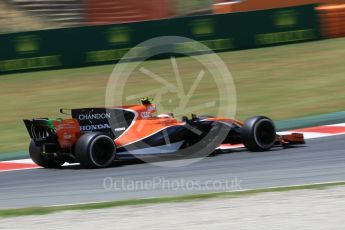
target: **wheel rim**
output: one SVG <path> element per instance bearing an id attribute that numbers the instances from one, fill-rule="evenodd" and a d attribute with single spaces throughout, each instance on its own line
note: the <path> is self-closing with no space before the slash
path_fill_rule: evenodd
<path id="1" fill-rule="evenodd" d="M 96 138 L 92 143 L 91 147 L 90 148 L 90 156 L 92 161 L 96 166 L 101 167 L 105 167 L 112 163 L 112 162 L 114 158 L 114 145 L 111 140 L 111 138 L 107 139 L 101 136 L 101 137 Z"/>
<path id="2" fill-rule="evenodd" d="M 254 136 L 256 143 L 262 148 L 267 149 L 265 148 L 270 148 L 274 143 L 276 134 L 274 126 L 270 120 L 265 119 L 260 121 L 255 125 L 255 129 Z"/>

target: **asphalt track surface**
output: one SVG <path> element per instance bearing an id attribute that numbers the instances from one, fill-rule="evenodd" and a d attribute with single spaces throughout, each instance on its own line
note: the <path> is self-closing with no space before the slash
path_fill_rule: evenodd
<path id="1" fill-rule="evenodd" d="M 303 147 L 284 149 L 275 149 L 269 152 L 257 153 L 251 153 L 243 150 L 209 157 L 191 165 L 177 168 L 170 168 L 160 167 L 149 164 L 131 162 L 104 169 L 89 170 L 81 169 L 77 166 L 71 166 L 60 169 L 39 169 L 5 172 L 0 173 L 0 209 L 24 207 L 57 205 L 141 198 L 223 191 L 234 189 L 249 189 L 315 183 L 338 181 L 345 181 L 345 135 L 307 140 L 307 144 Z"/>

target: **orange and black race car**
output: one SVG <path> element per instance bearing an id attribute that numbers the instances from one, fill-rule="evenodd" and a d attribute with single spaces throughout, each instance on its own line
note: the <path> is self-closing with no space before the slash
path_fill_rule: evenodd
<path id="1" fill-rule="evenodd" d="M 161 160 L 170 159 L 181 159 L 181 157 L 199 157 L 208 155 L 213 152 L 222 144 L 243 144 L 249 151 L 266 151 L 275 146 L 285 146 L 304 143 L 303 134 L 294 133 L 287 135 L 277 135 L 274 124 L 271 119 L 263 116 L 255 116 L 244 122 L 229 118 L 193 115 L 190 119 L 184 116 L 181 121 L 174 118 L 172 114 L 163 114 L 156 116 L 156 105 L 144 100 L 141 105 L 117 106 L 110 108 L 93 108 L 71 109 L 71 119 L 51 119 L 47 118 L 23 120 L 32 140 L 29 149 L 30 156 L 35 163 L 45 168 L 56 168 L 62 166 L 65 162 L 78 163 L 87 168 L 101 168 L 110 166 L 114 160 L 118 160 L 132 158 L 157 157 Z M 60 112 L 66 114 L 65 110 L 61 109 Z"/>

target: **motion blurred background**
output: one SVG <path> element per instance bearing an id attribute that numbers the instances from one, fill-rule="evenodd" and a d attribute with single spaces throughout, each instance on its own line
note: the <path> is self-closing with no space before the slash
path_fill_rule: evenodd
<path id="1" fill-rule="evenodd" d="M 224 13 L 252 11 L 301 5 L 310 4 L 344 4 L 344 0 L 292 0 L 286 1 L 264 0 L 163 0 L 149 0 L 145 1 L 127 0 L 2 0 L 0 3 L 0 32 L 5 33 L 57 28 L 82 26 L 110 24 L 169 18 Z M 319 10 L 325 14 L 334 14 L 328 19 L 339 17 L 344 14 L 342 7 L 324 8 Z"/>
<path id="2" fill-rule="evenodd" d="M 60 107 L 70 108 L 96 106 L 104 106 L 105 86 L 115 64 L 128 50 L 144 40 L 157 36 L 170 35 L 185 36 L 201 42 L 216 51 L 231 71 L 237 91 L 237 118 L 244 119 L 257 114 L 267 115 L 276 120 L 282 120 L 345 110 L 345 95 L 343 89 L 345 82 L 345 38 L 345 7 L 344 0 L 291 0 L 287 1 L 267 0 L 148 0 L 144 1 L 130 0 L 1 0 L 0 5 L 0 94 L 1 107 L 0 128 L 0 153 L 26 150 L 29 139 L 21 119 L 37 117 L 56 117 Z M 192 85 L 200 69 L 187 58 L 177 59 L 186 89 Z M 170 81 L 175 81 L 170 60 L 157 60 L 144 63 L 146 68 Z M 134 71 L 133 78 L 129 81 L 127 92 L 133 94 L 147 91 L 148 83 L 142 73 Z M 210 98 L 216 90 L 206 76 L 196 94 L 198 103 Z M 212 109 L 200 112 L 213 113 Z M 171 108 L 175 107 L 177 102 L 173 101 Z M 171 101 L 172 95 L 167 100 Z"/>

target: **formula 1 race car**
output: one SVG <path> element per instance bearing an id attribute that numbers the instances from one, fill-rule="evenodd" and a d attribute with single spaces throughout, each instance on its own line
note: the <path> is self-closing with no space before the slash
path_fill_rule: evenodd
<path id="1" fill-rule="evenodd" d="M 215 151 L 220 144 L 243 144 L 249 151 L 266 151 L 275 146 L 286 146 L 296 144 L 304 144 L 303 134 L 294 133 L 287 135 L 277 135 L 274 124 L 271 119 L 263 116 L 255 116 L 244 122 L 229 118 L 206 116 L 199 116 L 193 115 L 190 119 L 184 116 L 180 122 L 171 114 L 163 114 L 156 116 L 156 105 L 144 100 L 141 105 L 117 106 L 110 108 L 93 108 L 71 109 L 71 119 L 52 119 L 44 118 L 28 120 L 23 120 L 32 140 L 29 149 L 30 158 L 38 165 L 47 168 L 58 168 L 66 162 L 71 163 L 80 163 L 83 168 L 102 168 L 110 166 L 114 160 L 161 156 L 186 156 L 199 157 L 203 154 L 209 154 Z M 66 114 L 66 110 L 60 109 L 61 113 Z"/>

